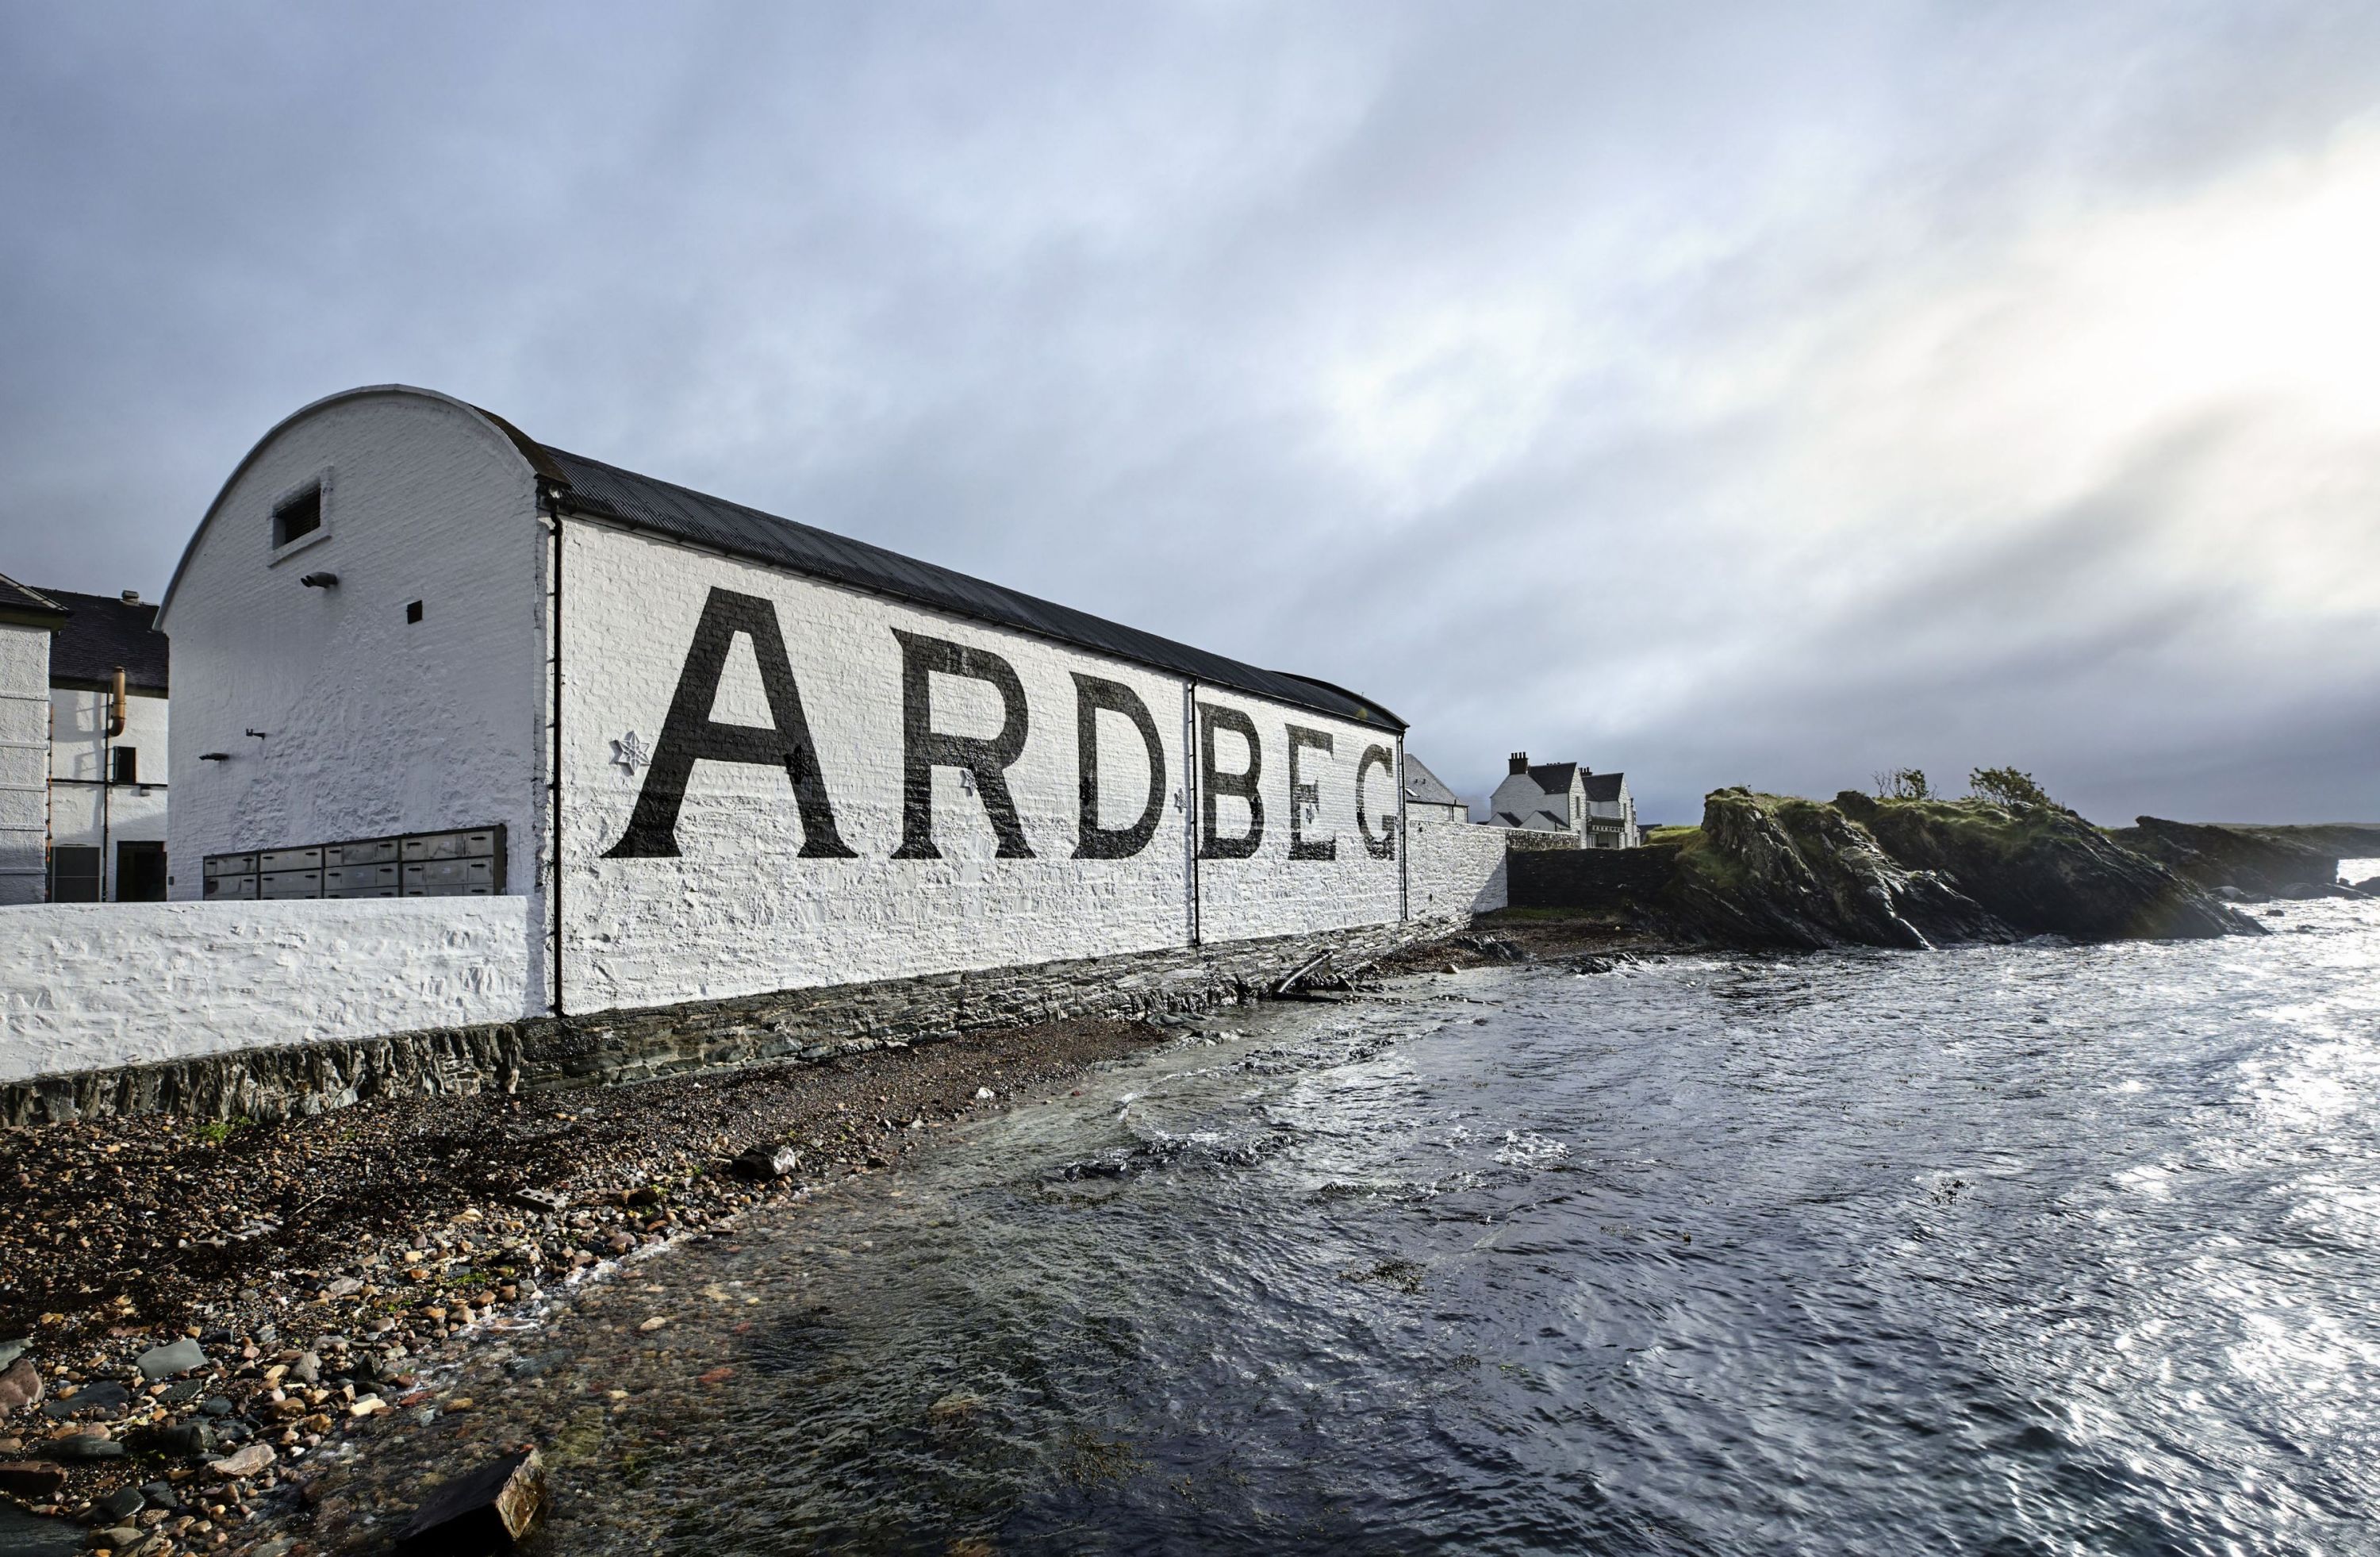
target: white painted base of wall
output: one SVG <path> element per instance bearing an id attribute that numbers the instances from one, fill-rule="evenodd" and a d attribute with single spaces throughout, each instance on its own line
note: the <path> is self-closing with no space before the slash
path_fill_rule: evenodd
<path id="1" fill-rule="evenodd" d="M 529 977 L 533 899 L 512 897 L 285 902 L 44 905 L 0 907 L 0 1082 L 258 1048 L 518 1020 L 535 1002 Z"/>
<path id="2" fill-rule="evenodd" d="M 222 1053 L 518 1021 L 544 1011 L 543 987 L 532 975 L 537 899 L 512 897 L 272 902 L 37 905 L 0 907 L 0 1083 L 194 1059 Z M 1467 824 L 1422 822 L 1409 825 L 1411 920 L 1448 923 L 1506 906 L 1506 831 Z"/>

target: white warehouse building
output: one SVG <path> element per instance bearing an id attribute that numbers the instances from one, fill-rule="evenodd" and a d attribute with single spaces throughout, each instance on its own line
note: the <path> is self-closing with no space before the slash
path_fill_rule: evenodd
<path id="1" fill-rule="evenodd" d="M 275 426 L 236 468 L 187 548 L 160 611 L 175 655 L 171 897 L 224 901 L 459 894 L 519 900 L 532 1015 L 648 1007 L 776 991 L 1394 923 L 1414 913 L 1401 795 L 1403 723 L 1339 687 L 1245 664 L 534 442 L 498 418 L 439 393 L 386 385 L 329 396 Z"/>

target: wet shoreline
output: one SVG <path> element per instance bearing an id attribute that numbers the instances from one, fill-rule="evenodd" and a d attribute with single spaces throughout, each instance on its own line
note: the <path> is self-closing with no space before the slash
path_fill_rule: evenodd
<path id="1" fill-rule="evenodd" d="M 1157 1048 L 1196 1024 L 1180 1017 L 1163 1026 L 1089 1019 L 892 1044 L 824 1062 L 563 1093 L 386 1099 L 289 1122 L 204 1125 L 160 1117 L 0 1130 L 0 1179 L 17 1191 L 0 1209 L 0 1350 L 22 1339 L 13 1408 L 0 1414 L 0 1492 L 14 1508 L 101 1528 L 103 1549 L 149 1556 L 254 1548 L 293 1520 L 308 1527 L 310 1464 L 390 1426 L 441 1410 L 433 1383 L 480 1349 L 544 1320 L 661 1249 L 730 1233 L 745 1213 L 893 1169 L 950 1126 L 1060 1093 L 1089 1066 Z M 1382 974 L 1568 955 L 1617 939 L 1595 924 L 1533 922 L 1411 949 L 1379 967 Z M 752 1145 L 791 1150 L 780 1178 L 741 1176 L 733 1159 Z M 185 1343 L 203 1360 L 185 1369 L 140 1359 Z M 233 1475 L 212 1467 L 241 1454 L 257 1467 Z"/>
<path id="2" fill-rule="evenodd" d="M 852 1055 L 823 1063 L 564 1094 L 381 1101 L 285 1124 L 210 1128 L 158 1118 L 40 1127 L 0 1134 L 0 1176 L 18 1191 L 0 1214 L 0 1268 L 6 1271 L 0 1344 L 25 1343 L 8 1363 L 18 1388 L 0 1428 L 0 1487 L 18 1509 L 138 1534 L 120 1548 L 148 1556 L 243 1548 L 300 1507 L 309 1462 L 425 1405 L 427 1381 L 484 1344 L 648 1257 L 760 1208 L 889 1170 L 953 1123 L 1056 1091 L 1088 1065 L 1160 1043 L 1164 1029 L 1133 1022 L 1058 1022 Z M 732 1160 L 748 1145 L 792 1143 L 786 1175 L 759 1181 L 735 1173 Z M 263 1448 L 272 1457 L 246 1476 L 210 1467 Z M 122 1525 L 112 1525 L 103 1500 L 136 1490 Z M 158 1359 L 160 1347 L 187 1343 L 191 1351 Z"/>
<path id="3" fill-rule="evenodd" d="M 953 1229 L 953 1208 L 934 1184 L 947 1150 L 1024 1116 L 1005 1108 L 956 1122 L 946 1137 L 880 1172 L 803 1187 L 720 1225 L 584 1271 L 538 1313 L 499 1317 L 423 1371 L 407 1406 L 364 1427 L 327 1452 L 305 1478 L 300 1494 L 261 1519 L 251 1536 L 258 1551 L 331 1556 L 376 1551 L 431 1490 L 505 1454 L 536 1447 L 555 1487 L 553 1521 L 528 1550 L 559 1552 L 610 1527 L 619 1498 L 635 1496 L 652 1466 L 724 1446 L 747 1429 L 736 1418 L 736 1393 L 774 1369 L 783 1317 L 766 1307 L 814 1280 L 834 1282 L 874 1269 L 880 1279 L 901 1281 L 901 1256 L 852 1231 L 880 1218 L 925 1229 Z M 1492 1004 L 1409 967 L 1385 985 L 1347 1000 L 1228 1008 L 1159 1035 L 1153 1042 L 1086 1065 L 1071 1080 L 1015 1099 L 1042 1116 L 1074 1118 L 1112 1105 L 1119 1078 L 1212 1052 L 1272 1072 L 1324 1026 L 1374 1022 L 1401 1007 L 1442 1007 L 1426 1024 L 1465 1023 Z M 984 1429 L 982 1399 L 956 1388 L 924 1405 L 924 1434 L 935 1441 L 962 1442 Z M 1099 1456 L 1115 1446 L 1089 1442 L 1068 1472 L 1097 1479 L 1121 1469 Z M 1491 953 L 1448 959 L 1441 949 L 1427 975 L 1510 960 Z M 710 1511 L 667 1509 L 662 1522 L 703 1526 Z M 1097 1191 L 1101 1162 L 1060 1192 Z M 808 1320 L 831 1329 L 841 1321 L 819 1306 Z"/>

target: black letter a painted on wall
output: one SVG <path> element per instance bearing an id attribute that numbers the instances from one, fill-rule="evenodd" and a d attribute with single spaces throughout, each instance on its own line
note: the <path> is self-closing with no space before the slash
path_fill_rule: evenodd
<path id="1" fill-rule="evenodd" d="M 641 791 L 625 832 L 604 858 L 677 858 L 675 825 L 696 761 L 709 760 L 783 767 L 792 782 L 803 828 L 802 858 L 856 858 L 841 838 L 772 602 L 765 599 L 713 588 L 709 594 Z M 750 637 L 773 725 L 765 728 L 714 723 L 710 716 L 735 637 L 739 633 Z"/>

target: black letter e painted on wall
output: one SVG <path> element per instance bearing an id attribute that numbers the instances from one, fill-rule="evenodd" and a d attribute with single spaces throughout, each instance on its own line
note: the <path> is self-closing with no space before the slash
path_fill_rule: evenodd
<path id="1" fill-rule="evenodd" d="M 1161 817 L 1165 788 L 1164 754 L 1154 719 L 1142 699 L 1128 685 L 1074 672 L 1077 693 L 1077 729 L 1079 787 L 1078 841 L 1074 858 L 1116 859 L 1132 858 L 1143 852 L 1154 835 Z M 1123 829 L 1109 829 L 1099 824 L 1099 769 L 1096 719 L 1101 710 L 1127 718 L 1140 735 L 1148 760 L 1148 789 L 1145 809 L 1136 821 Z"/>
<path id="2" fill-rule="evenodd" d="M 604 858 L 678 858 L 674 829 L 695 764 L 698 760 L 783 767 L 795 790 L 803 831 L 802 858 L 856 858 L 840 836 L 773 604 L 769 600 L 712 588 L 707 599 L 627 828 Z M 772 724 L 767 728 L 714 723 L 710 717 L 734 639 L 739 632 L 750 637 Z"/>
<path id="3" fill-rule="evenodd" d="M 1293 860 L 1336 860 L 1336 836 L 1318 842 L 1307 842 L 1303 832 L 1306 807 L 1319 810 L 1319 783 L 1301 783 L 1300 751 L 1310 748 L 1328 754 L 1333 750 L 1333 737 L 1330 733 L 1293 725 L 1288 726 L 1288 753 L 1290 804 L 1290 836 L 1289 858 Z"/>
<path id="4" fill-rule="evenodd" d="M 932 769 L 950 766 L 968 772 L 998 837 L 997 858 L 1032 858 L 1004 773 L 1021 756 L 1027 739 L 1027 710 L 1021 681 L 1009 662 L 990 651 L 894 628 L 903 651 L 904 736 L 904 820 L 902 843 L 891 857 L 895 859 L 941 859 L 932 831 Z M 932 729 L 931 677 L 935 673 L 989 682 L 1001 694 L 1004 718 L 999 735 L 987 738 L 941 734 Z"/>
<path id="5" fill-rule="evenodd" d="M 1261 846 L 1265 824 L 1264 810 L 1258 788 L 1261 772 L 1261 745 L 1253 721 L 1242 711 L 1203 703 L 1198 706 L 1202 809 L 1201 858 L 1221 859 L 1254 858 Z M 1227 795 L 1245 801 L 1250 814 L 1248 831 L 1238 838 L 1218 838 L 1217 798 Z M 1217 769 L 1214 733 L 1220 728 L 1235 732 L 1246 744 L 1247 768 L 1242 772 L 1222 772 Z"/>

